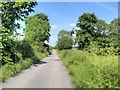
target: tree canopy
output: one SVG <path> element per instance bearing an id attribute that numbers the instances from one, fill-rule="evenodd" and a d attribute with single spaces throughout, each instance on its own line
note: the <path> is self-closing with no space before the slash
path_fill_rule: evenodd
<path id="1" fill-rule="evenodd" d="M 95 34 L 95 27 L 98 19 L 94 13 L 92 14 L 88 13 L 84 13 L 84 14 L 80 16 L 76 25 L 76 26 L 80 28 L 80 30 L 76 30 L 76 38 L 77 36 L 76 40 L 79 42 L 80 41 L 87 46 L 88 45 L 90 45 L 90 43 L 95 37 L 94 38 Z"/>
<path id="2" fill-rule="evenodd" d="M 78 21 L 76 25 L 76 26 L 81 29 L 74 30 L 76 31 L 76 41 L 77 41 L 79 46 L 78 49 L 83 49 L 87 48 L 85 49 L 89 50 L 93 48 L 96 48 L 98 51 L 96 51 L 96 52 L 100 51 L 100 49 L 102 53 L 107 52 L 105 53 L 118 52 L 118 35 L 119 21 L 120 19 L 118 18 L 114 19 L 110 24 L 107 23 L 103 20 L 98 19 L 96 15 L 93 13 L 94 14 L 88 13 L 83 13 L 83 15 L 81 15 L 78 19 Z"/>
<path id="3" fill-rule="evenodd" d="M 3 12 L 2 17 L 2 25 L 6 28 L 10 30 L 11 30 L 12 34 L 16 29 L 17 28 L 21 27 L 20 26 L 20 24 L 15 22 L 17 21 L 15 20 L 24 20 L 24 18 L 25 18 L 30 14 L 28 13 L 34 12 L 33 8 L 37 5 L 37 2 L 34 2 L 30 0 L 26 1 L 28 2 L 17 2 L 13 1 L 7 2 L 2 2 L 2 10 L 1 11 Z"/>
<path id="4" fill-rule="evenodd" d="M 26 24 L 26 28 L 24 29 L 25 35 L 25 39 L 28 40 L 29 40 L 30 44 L 34 45 L 35 48 L 35 45 L 39 46 L 39 49 L 36 50 L 41 50 L 40 47 L 41 45 L 41 48 L 47 47 L 48 50 L 49 46 L 45 43 L 46 41 L 49 42 L 50 32 L 50 27 L 51 29 L 50 25 L 49 20 L 47 16 L 48 15 L 46 15 L 42 13 L 38 14 L 37 14 L 33 16 L 31 16 L 27 18 L 25 24 Z"/>
<path id="5" fill-rule="evenodd" d="M 73 44 L 73 40 L 71 34 L 71 32 L 70 31 L 62 30 L 58 33 L 58 37 L 57 48 L 61 50 L 62 49 L 71 49 Z"/>
<path id="6" fill-rule="evenodd" d="M 8 62 L 14 62 L 14 63 L 19 60 L 18 56 L 17 45 L 18 45 L 16 39 L 17 41 L 16 37 L 17 36 L 12 33 L 16 32 L 16 29 L 19 28 L 20 28 L 20 24 L 16 23 L 17 20 L 24 20 L 29 14 L 29 13 L 34 11 L 33 8 L 38 4 L 35 2 L 31 2 L 33 1 L 28 0 L 28 2 L 17 2 L 13 1 L 5 2 L 1 2 L 1 4 L 0 4 L 2 8 L 1 7 L 2 17 L 1 22 L 2 26 L 1 24 L 0 29 L 1 27 L 0 31 L 3 33 L 0 33 L 1 38 L 2 36 L 1 41 L 2 55 L 3 59 L 2 60 L 2 64 L 6 64 Z"/>

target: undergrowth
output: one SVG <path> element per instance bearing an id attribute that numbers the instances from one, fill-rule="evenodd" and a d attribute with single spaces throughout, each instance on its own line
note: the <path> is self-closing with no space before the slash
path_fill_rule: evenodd
<path id="1" fill-rule="evenodd" d="M 58 51 L 58 53 L 64 64 L 68 69 L 69 70 L 69 74 L 71 75 L 74 85 L 78 88 L 118 88 L 118 79 L 119 75 L 118 70 L 118 56 L 113 55 L 103 56 L 93 55 L 87 52 L 79 50 L 65 50 L 61 51 Z"/>

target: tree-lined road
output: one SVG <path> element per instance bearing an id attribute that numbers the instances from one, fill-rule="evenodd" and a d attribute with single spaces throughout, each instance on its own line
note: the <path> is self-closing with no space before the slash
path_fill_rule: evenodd
<path id="1" fill-rule="evenodd" d="M 62 64 L 62 62 L 58 56 L 55 50 L 54 49 L 52 55 L 44 59 L 38 64 L 35 64 L 37 65 L 31 67 L 31 68 L 26 70 L 17 76 L 10 79 L 5 83 L 3 84 L 3 88 L 71 88 L 73 87 L 68 73 L 66 69 Z"/>

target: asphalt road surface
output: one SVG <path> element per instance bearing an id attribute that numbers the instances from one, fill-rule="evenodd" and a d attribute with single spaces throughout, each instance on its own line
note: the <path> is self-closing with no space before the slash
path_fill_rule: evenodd
<path id="1" fill-rule="evenodd" d="M 39 63 L 33 66 L 31 66 L 31 68 L 24 71 L 22 73 L 15 77 L 11 78 L 8 80 L 7 81 L 7 82 L 2 85 L 2 88 L 73 88 L 73 86 L 71 82 L 70 77 L 67 70 L 66 69 L 63 65 L 62 62 L 58 56 L 55 50 L 54 49 L 52 55 L 49 56 L 44 59 Z"/>

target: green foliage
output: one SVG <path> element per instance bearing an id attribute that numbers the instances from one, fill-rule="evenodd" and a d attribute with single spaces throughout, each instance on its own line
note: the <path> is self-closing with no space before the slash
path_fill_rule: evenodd
<path id="1" fill-rule="evenodd" d="M 57 47 L 59 50 L 64 49 L 71 49 L 73 44 L 73 40 L 71 34 L 71 32 L 70 31 L 62 30 L 61 30 L 58 35 L 58 38 Z"/>
<path id="2" fill-rule="evenodd" d="M 2 25 L 0 27 L 1 44 L 2 52 L 1 50 L 2 54 L 2 63 L 3 65 L 7 63 L 13 63 L 11 62 L 15 63 L 20 60 L 17 55 L 18 52 L 17 49 L 18 44 L 17 39 L 16 37 L 18 37 L 14 34 L 13 34 L 16 30 L 16 29 L 20 27 L 20 26 L 17 22 L 16 24 L 16 20 L 22 20 L 28 16 L 30 12 L 34 12 L 33 11 L 34 6 L 38 3 L 29 1 L 27 2 L 20 2 L 10 1 L 8 2 L 1 2 L 1 7 L 2 5 L 1 11 L 3 12 L 2 17 L 2 23 L 1 23 Z"/>
<path id="3" fill-rule="evenodd" d="M 29 43 L 26 41 L 25 40 L 19 41 L 13 37 L 15 35 L 9 36 L 9 33 L 7 33 L 9 30 L 1 26 L 0 25 L 1 29 L 1 32 L 3 33 L 0 34 L 2 38 L 1 41 L 1 47 L 0 48 L 2 48 L 2 52 L 1 50 L 2 56 L 2 65 L 9 63 L 13 63 L 11 62 L 15 63 L 19 61 L 19 59 L 20 61 L 22 56 L 23 59 L 32 57 L 34 55 L 31 47 Z M 19 57 L 19 54 L 21 54 L 21 57 Z"/>
<path id="4" fill-rule="evenodd" d="M 32 43 L 36 41 L 37 42 L 43 42 L 44 44 L 44 42 L 49 40 L 50 35 L 49 31 L 50 33 L 50 26 L 48 17 L 44 14 L 42 13 L 38 14 L 37 14 L 33 16 L 28 17 L 28 20 L 27 18 L 25 25 L 26 23 L 26 28 L 24 29 L 25 33 L 25 38 L 31 42 Z"/>
<path id="5" fill-rule="evenodd" d="M 16 76 L 15 75 L 20 73 L 24 70 L 28 68 L 32 65 L 32 59 L 28 58 L 25 59 L 25 60 L 18 62 L 20 63 L 12 64 L 7 64 L 3 66 L 2 67 L 0 71 L 0 77 L 2 81 L 0 81 L 1 82 L 5 82 L 5 80 L 6 80 L 12 76 Z"/>
<path id="6" fill-rule="evenodd" d="M 94 13 L 92 14 L 88 13 L 84 13 L 84 14 L 80 16 L 76 25 L 76 26 L 80 28 L 82 30 L 76 30 L 76 40 L 79 41 L 77 42 L 82 41 L 82 44 L 86 44 L 84 45 L 86 46 L 90 45 L 90 43 L 95 37 L 94 38 L 95 34 L 95 30 L 94 32 L 96 24 L 98 19 L 97 18 L 95 14 Z"/>
<path id="7" fill-rule="evenodd" d="M 110 24 L 111 30 L 110 36 L 112 40 L 113 46 L 114 48 L 118 48 L 119 44 L 119 38 L 120 30 L 119 32 L 120 24 L 119 26 L 120 22 L 120 18 L 118 18 L 114 19 Z"/>
<path id="8" fill-rule="evenodd" d="M 0 8 L 0 12 L 1 10 L 3 12 L 2 17 L 2 22 L 0 26 L 0 42 L 1 40 L 0 46 L 1 50 L 0 51 L 2 54 L 0 57 L 0 64 L 2 64 L 0 72 L 0 77 L 2 78 L 2 82 L 3 82 L 9 78 L 9 77 L 14 76 L 18 74 L 25 69 L 29 68 L 30 66 L 40 60 L 44 57 L 48 55 L 49 45 L 45 44 L 46 43 L 44 42 L 49 40 L 50 33 L 49 35 L 50 28 L 49 21 L 47 16 L 43 14 L 38 14 L 34 16 L 32 16 L 27 19 L 30 19 L 26 21 L 26 28 L 27 26 L 25 33 L 26 35 L 24 39 L 22 40 L 18 40 L 16 29 L 20 28 L 20 24 L 17 23 L 17 21 L 23 21 L 29 14 L 29 13 L 34 11 L 33 9 L 37 4 L 37 2 L 34 2 L 30 0 L 28 0 L 24 2 L 17 2 L 13 1 L 9 2 L 1 2 L 0 7 L 2 4 L 2 8 Z M 32 35 L 34 36 L 35 35 L 34 39 L 32 36 Z M 32 28 L 30 27 L 31 25 L 32 27 Z M 35 26 L 32 26 L 33 25 Z M 30 33 L 31 32 L 33 33 Z"/>
<path id="9" fill-rule="evenodd" d="M 75 30 L 76 32 L 76 39 L 75 39 L 79 46 L 78 49 L 83 49 L 94 54 L 96 53 L 98 55 L 104 55 L 115 54 L 117 55 L 119 51 L 118 50 L 118 38 L 119 34 L 118 30 L 119 26 L 118 24 L 119 22 L 119 18 L 115 19 L 109 24 L 107 23 L 103 20 L 98 20 L 97 16 L 95 14 L 85 13 L 84 14 L 80 16 L 76 25 L 76 26 L 80 28 L 80 30 Z"/>
<path id="10" fill-rule="evenodd" d="M 65 50 L 61 51 L 58 51 L 59 56 L 60 56 L 63 61 L 64 65 L 65 64 L 69 71 L 70 76 L 71 75 L 74 85 L 78 88 L 116 88 L 120 87 L 118 85 L 118 79 L 119 75 L 118 68 L 118 57 L 113 55 L 111 55 L 104 57 L 106 56 L 101 56 L 91 55 L 90 53 L 84 52 L 80 50 Z"/>
<path id="11" fill-rule="evenodd" d="M 21 25 L 15 22 L 17 20 L 24 20 L 24 18 L 26 18 L 29 14 L 30 12 L 34 12 L 33 8 L 37 5 L 37 3 L 30 0 L 29 0 L 26 2 L 16 2 L 11 0 L 8 2 L 2 2 L 2 13 L 3 11 L 2 20 L 2 25 L 6 28 L 12 31 L 10 32 L 13 33 L 16 29 L 17 28 L 21 27 L 19 26 Z"/>
<path id="12" fill-rule="evenodd" d="M 92 42 L 94 43 L 90 43 L 92 44 L 83 50 L 84 51 L 86 51 L 94 55 L 99 55 L 103 56 L 112 55 L 118 55 L 118 48 L 114 49 L 116 48 L 110 47 L 106 47 L 104 48 L 99 45 L 98 46 L 98 42 Z M 109 44 L 109 43 L 108 42 L 108 44 Z"/>
<path id="13" fill-rule="evenodd" d="M 22 58 L 25 59 L 26 58 L 30 58 L 34 57 L 34 54 L 33 49 L 29 42 L 30 41 L 28 41 L 24 39 L 23 40 L 17 41 L 16 40 L 17 44 L 17 48 L 16 48 L 18 53 L 21 53 L 22 54 Z"/>
<path id="14" fill-rule="evenodd" d="M 11 31 L 7 29 L 1 25 L 0 28 L 1 28 L 0 31 L 3 33 L 0 33 L 1 41 L 1 47 L 0 48 L 2 48 L 2 52 L 1 50 L 2 54 L 2 64 L 5 64 L 9 62 L 16 62 L 15 58 L 17 58 L 17 56 L 15 52 L 16 52 L 16 48 L 15 50 L 16 46 L 15 43 L 16 45 L 15 38 L 14 39 L 13 34 L 12 36 L 8 33 Z"/>
<path id="15" fill-rule="evenodd" d="M 47 52 L 51 53 L 50 52 L 49 49 L 49 45 L 46 44 L 45 41 L 49 41 L 50 33 L 50 27 L 51 29 L 50 25 L 49 20 L 47 16 L 48 15 L 46 15 L 42 13 L 38 14 L 37 14 L 33 16 L 28 17 L 25 23 L 26 24 L 26 28 L 24 29 L 25 35 L 25 39 L 29 41 L 35 53 L 36 51 L 40 52 L 44 52 L 43 53 L 45 52 L 47 56 Z"/>

